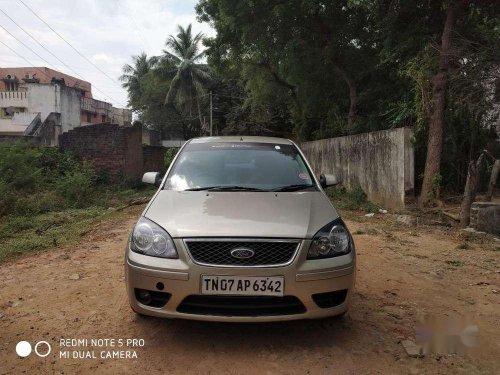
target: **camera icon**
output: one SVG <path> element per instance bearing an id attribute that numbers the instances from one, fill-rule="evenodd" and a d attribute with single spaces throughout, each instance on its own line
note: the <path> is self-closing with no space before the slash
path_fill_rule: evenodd
<path id="1" fill-rule="evenodd" d="M 51 352 L 51 345 L 46 341 L 40 341 L 36 343 L 34 349 L 35 353 L 40 357 L 47 357 Z M 18 356 L 23 357 L 28 357 L 32 351 L 32 347 L 29 341 L 19 341 L 16 346 L 16 352 Z"/>

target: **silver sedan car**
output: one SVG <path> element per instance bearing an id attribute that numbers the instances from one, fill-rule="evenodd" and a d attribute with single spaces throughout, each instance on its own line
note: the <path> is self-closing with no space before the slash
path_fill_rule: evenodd
<path id="1" fill-rule="evenodd" d="M 190 140 L 180 150 L 163 179 L 157 172 L 147 172 L 142 181 L 156 184 L 159 188 L 137 222 L 130 237 L 125 256 L 126 284 L 131 307 L 136 313 L 160 317 L 220 321 L 274 321 L 319 318 L 344 314 L 348 308 L 355 281 L 355 252 L 353 240 L 346 226 L 322 189 L 337 183 L 334 175 L 322 175 L 317 180 L 301 151 L 292 141 L 278 138 L 244 137 L 209 137 Z"/>

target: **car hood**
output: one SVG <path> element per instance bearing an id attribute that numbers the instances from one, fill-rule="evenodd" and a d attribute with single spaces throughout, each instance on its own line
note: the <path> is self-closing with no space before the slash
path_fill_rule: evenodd
<path id="1" fill-rule="evenodd" d="M 222 192 L 161 190 L 154 198 L 143 215 L 164 228 L 173 238 L 200 237 L 250 237 L 283 238 L 312 238 L 319 229 L 339 216 L 327 197 L 321 191 L 299 192 Z"/>

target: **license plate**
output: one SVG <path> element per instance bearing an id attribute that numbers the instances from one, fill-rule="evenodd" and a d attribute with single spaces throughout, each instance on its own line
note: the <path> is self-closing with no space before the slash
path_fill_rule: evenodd
<path id="1" fill-rule="evenodd" d="M 202 294 L 219 295 L 251 295 L 274 296 L 283 296 L 284 290 L 284 277 L 280 276 L 264 277 L 242 276 L 220 276 L 204 275 L 201 279 L 201 290 Z"/>

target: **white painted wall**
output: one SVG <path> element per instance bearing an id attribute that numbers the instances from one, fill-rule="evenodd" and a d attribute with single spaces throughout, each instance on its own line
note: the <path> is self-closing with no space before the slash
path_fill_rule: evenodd
<path id="1" fill-rule="evenodd" d="M 13 125 L 22 125 L 29 126 L 39 115 L 38 113 L 28 112 L 15 112 L 11 120 Z"/>
<path id="2" fill-rule="evenodd" d="M 28 91 L 28 108 L 30 112 L 40 112 L 41 116 L 41 121 L 43 122 L 51 112 L 60 112 L 60 108 L 59 103 L 60 103 L 59 94 L 59 86 L 48 84 L 26 84 Z"/>
<path id="3" fill-rule="evenodd" d="M 114 124 L 117 124 L 121 126 L 127 126 L 131 125 L 132 121 L 132 112 L 129 110 L 124 108 L 120 108 L 112 107 L 112 118 L 111 122 Z"/>
<path id="4" fill-rule="evenodd" d="M 323 173 L 336 175 L 347 189 L 351 189 L 359 185 L 368 196 L 369 200 L 386 208 L 395 209 L 403 208 L 405 203 L 405 192 L 414 189 L 414 150 L 411 142 L 412 132 L 411 128 L 398 128 L 393 129 L 301 143 L 300 146 L 311 165 L 316 175 Z"/>
<path id="5" fill-rule="evenodd" d="M 187 141 L 185 140 L 162 140 L 161 143 L 163 147 L 171 148 L 172 147 L 180 147 Z"/>
<path id="6" fill-rule="evenodd" d="M 0 119 L 0 135 L 23 135 L 25 131 L 28 126 L 23 124 L 14 124 L 11 119 Z"/>
<path id="7" fill-rule="evenodd" d="M 51 112 L 61 113 L 62 133 L 81 125 L 80 120 L 80 99 L 81 95 L 79 91 L 72 88 L 55 84 L 26 84 L 28 91 L 28 108 L 30 112 L 40 112 L 42 123 Z"/>
<path id="8" fill-rule="evenodd" d="M 72 88 L 63 85 L 60 89 L 60 100 L 61 114 L 62 132 L 65 132 L 81 125 L 81 119 L 80 115 L 81 111 L 81 95 L 79 91 Z"/>

